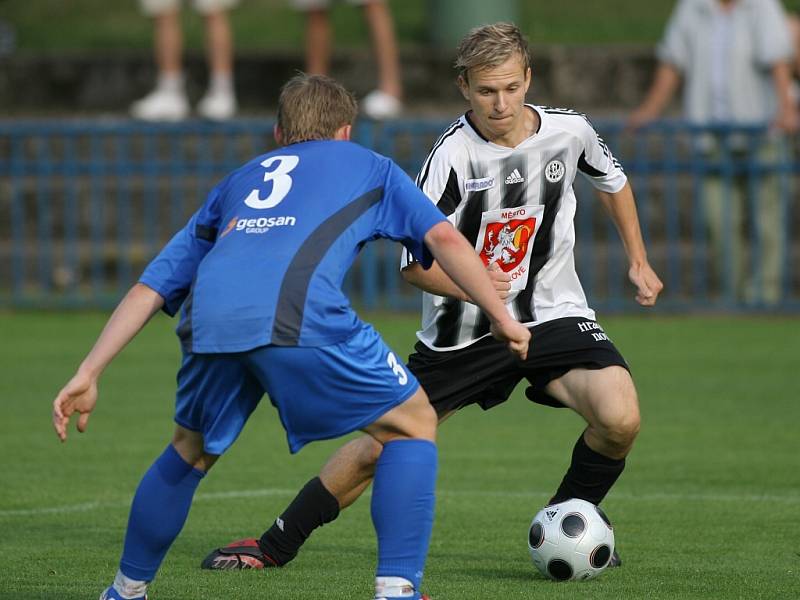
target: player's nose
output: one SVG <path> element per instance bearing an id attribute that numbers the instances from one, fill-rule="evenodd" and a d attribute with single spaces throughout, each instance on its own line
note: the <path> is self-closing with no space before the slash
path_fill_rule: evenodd
<path id="1" fill-rule="evenodd" d="M 501 91 L 496 94 L 495 99 L 495 106 L 494 106 L 496 113 L 500 114 L 504 113 L 508 105 L 508 101 L 507 97 L 505 93 Z"/>

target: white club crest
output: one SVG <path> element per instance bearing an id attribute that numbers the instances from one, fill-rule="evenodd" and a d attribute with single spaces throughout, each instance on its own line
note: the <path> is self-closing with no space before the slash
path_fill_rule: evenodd
<path id="1" fill-rule="evenodd" d="M 565 166 L 563 162 L 557 159 L 549 161 L 545 168 L 545 176 L 548 182 L 553 183 L 559 182 L 565 176 Z"/>

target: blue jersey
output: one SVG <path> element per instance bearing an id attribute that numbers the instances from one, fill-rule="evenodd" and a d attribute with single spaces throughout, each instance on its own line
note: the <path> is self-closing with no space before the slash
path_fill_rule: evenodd
<path id="1" fill-rule="evenodd" d="M 139 280 L 165 298 L 165 311 L 172 315 L 184 304 L 178 333 L 186 350 L 197 353 L 241 352 L 269 344 L 285 346 L 323 346 L 343 341 L 362 326 L 340 286 L 363 244 L 378 237 L 401 241 L 426 269 L 433 261 L 422 240 L 430 228 L 445 219 L 442 214 L 393 161 L 355 144 L 341 141 L 309 141 L 288 146 L 258 157 L 229 175 L 213 189 L 202 207 L 149 265 Z"/>

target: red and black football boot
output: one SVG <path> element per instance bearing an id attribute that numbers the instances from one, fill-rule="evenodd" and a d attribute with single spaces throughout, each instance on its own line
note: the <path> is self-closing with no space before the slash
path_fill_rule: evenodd
<path id="1" fill-rule="evenodd" d="M 248 538 L 241 540 L 235 541 L 223 547 L 214 550 L 201 562 L 201 569 L 218 570 L 259 569 L 278 567 L 279 565 L 260 548 L 257 538 Z"/>

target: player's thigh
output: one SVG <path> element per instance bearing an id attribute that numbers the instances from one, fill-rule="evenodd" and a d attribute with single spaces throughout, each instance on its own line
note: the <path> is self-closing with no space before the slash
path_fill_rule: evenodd
<path id="1" fill-rule="evenodd" d="M 419 382 L 372 327 L 365 326 L 344 342 L 317 347 L 294 347 L 266 346 L 246 353 L 246 363 L 265 388 L 273 404 L 278 409 L 292 452 L 298 451 L 302 446 L 311 441 L 334 438 L 365 428 L 396 407 L 400 406 L 419 390 Z"/>
<path id="2" fill-rule="evenodd" d="M 631 376 L 628 370 L 620 366 L 609 366 L 599 369 L 575 368 L 549 383 L 546 388 L 547 393 L 582 416 L 589 425 L 600 429 L 619 432 L 623 434 L 635 434 L 638 430 L 640 417 L 637 393 Z"/>
<path id="3" fill-rule="evenodd" d="M 204 451 L 212 455 L 221 455 L 234 443 L 253 411 L 259 403 L 264 391 L 257 379 L 241 364 L 239 354 L 199 354 L 185 353 L 177 378 L 178 382 L 174 419 L 177 425 L 189 431 L 202 435 Z"/>

